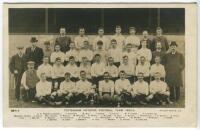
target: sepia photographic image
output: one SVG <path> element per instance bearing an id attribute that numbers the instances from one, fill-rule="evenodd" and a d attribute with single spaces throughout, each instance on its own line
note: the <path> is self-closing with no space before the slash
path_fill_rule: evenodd
<path id="1" fill-rule="evenodd" d="M 187 108 L 189 97 L 194 105 L 189 105 L 194 111 L 190 118 L 194 119 L 196 98 L 195 74 L 196 50 L 189 48 L 187 44 L 191 47 L 195 48 L 196 44 L 195 24 L 195 13 L 191 8 L 195 7 L 195 4 L 159 4 L 148 4 L 145 6 L 141 4 L 56 4 L 30 4 L 5 4 L 4 15 L 5 48 L 5 55 L 4 73 L 7 78 L 4 88 L 5 108 L 12 114 L 21 110 L 26 110 L 30 112 L 36 108 L 46 112 L 50 109 L 60 108 L 66 110 L 103 109 L 108 109 L 112 110 L 119 109 L 136 110 L 148 112 L 149 108 L 153 109 L 179 110 L 182 112 Z M 194 62 L 194 66 L 189 71 L 187 65 Z M 190 21 L 187 12 L 192 12 L 190 16 L 194 21 Z M 189 78 L 194 78 L 194 84 L 190 84 Z M 190 92 L 190 96 L 185 96 Z M 188 34 L 192 29 L 192 33 Z M 163 122 L 162 126 L 166 126 Z M 192 23 L 187 23 L 188 20 Z"/>

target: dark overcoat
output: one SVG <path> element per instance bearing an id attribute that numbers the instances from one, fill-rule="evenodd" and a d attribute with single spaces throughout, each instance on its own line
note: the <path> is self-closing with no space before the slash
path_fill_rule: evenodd
<path id="1" fill-rule="evenodd" d="M 183 54 L 176 52 L 175 54 L 169 53 L 167 53 L 167 54 L 163 56 L 163 63 L 165 67 L 166 73 L 166 81 L 169 86 L 174 87 L 179 87 L 183 85 L 182 76 L 182 72 L 185 66 L 185 63 Z"/>

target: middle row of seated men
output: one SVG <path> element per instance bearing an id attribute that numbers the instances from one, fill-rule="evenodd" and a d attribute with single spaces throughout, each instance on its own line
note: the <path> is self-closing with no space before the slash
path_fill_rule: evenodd
<path id="1" fill-rule="evenodd" d="M 102 62 L 101 57 L 101 55 L 97 54 L 95 56 L 95 62 L 91 64 L 88 60 L 87 57 L 82 57 L 82 61 L 80 65 L 78 67 L 76 62 L 75 61 L 75 57 L 70 55 L 68 64 L 65 67 L 62 63 L 61 58 L 57 57 L 53 66 L 49 64 L 49 60 L 48 57 L 44 57 L 43 62 L 43 64 L 39 66 L 37 72 L 37 74 L 38 78 L 42 72 L 46 73 L 47 79 L 49 81 L 53 80 L 53 82 L 55 81 L 59 83 L 64 80 L 64 76 L 65 72 L 69 72 L 71 75 L 71 80 L 77 82 L 80 77 L 80 71 L 84 70 L 86 72 L 86 76 L 88 80 L 95 84 L 97 84 L 100 79 L 101 81 L 104 72 L 109 72 L 112 80 L 114 81 L 118 78 L 118 74 L 122 69 L 127 74 L 127 78 L 129 79 L 131 83 L 135 83 L 136 77 L 140 72 L 144 74 L 144 77 L 145 81 L 149 82 L 153 77 L 153 75 L 157 72 L 161 73 L 161 78 L 164 79 L 165 77 L 165 70 L 164 66 L 160 63 L 162 59 L 158 56 L 155 57 L 155 63 L 151 65 L 147 62 L 144 56 L 141 56 L 139 60 L 140 62 L 136 65 L 130 63 L 130 59 L 127 55 L 123 56 L 122 61 L 118 67 L 115 65 L 113 57 L 108 57 L 108 63 Z"/>

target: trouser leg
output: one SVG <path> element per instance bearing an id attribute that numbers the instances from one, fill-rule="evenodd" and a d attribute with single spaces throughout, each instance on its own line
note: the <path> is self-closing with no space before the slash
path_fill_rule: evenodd
<path id="1" fill-rule="evenodd" d="M 21 80 L 19 76 L 20 75 L 15 75 L 15 97 L 18 101 L 20 98 L 20 92 Z"/>
<path id="2" fill-rule="evenodd" d="M 28 102 L 28 90 L 24 90 L 26 89 L 24 88 L 21 89 L 21 94 L 22 100 L 26 102 L 27 100 Z"/>
<path id="3" fill-rule="evenodd" d="M 135 96 L 135 98 L 134 98 L 137 103 L 138 101 L 138 103 L 142 101 L 142 102 L 146 102 L 146 95 L 142 94 L 140 95 Z"/>
<path id="4" fill-rule="evenodd" d="M 176 91 L 176 100 L 177 102 L 180 98 L 180 86 L 176 86 L 178 87 L 175 87 Z"/>
<path id="5" fill-rule="evenodd" d="M 169 85 L 170 95 L 170 100 L 172 101 L 176 101 L 177 94 L 176 96 L 177 93 L 176 90 L 176 87 L 172 85 L 170 87 Z"/>
<path id="6" fill-rule="evenodd" d="M 31 100 L 31 101 L 35 99 L 36 90 L 35 86 L 34 88 L 30 88 L 28 91 L 29 100 Z"/>

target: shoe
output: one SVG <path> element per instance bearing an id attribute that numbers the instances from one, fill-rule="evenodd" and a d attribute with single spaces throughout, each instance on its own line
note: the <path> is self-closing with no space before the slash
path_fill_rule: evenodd
<path id="1" fill-rule="evenodd" d="M 142 105 L 145 105 L 148 104 L 142 101 L 138 102 Z"/>
<path id="2" fill-rule="evenodd" d="M 160 105 L 160 102 L 156 102 L 156 105 Z"/>
<path id="3" fill-rule="evenodd" d="M 53 102 L 49 102 L 49 105 L 53 106 L 57 105 Z"/>
<path id="4" fill-rule="evenodd" d="M 120 107 L 120 103 L 119 104 L 118 102 L 117 107 Z"/>
<path id="5" fill-rule="evenodd" d="M 77 105 L 82 104 L 82 100 L 78 100 L 80 101 L 76 102 Z"/>
<path id="6" fill-rule="evenodd" d="M 60 104 L 61 106 L 62 102 L 55 102 L 55 105 L 59 106 Z"/>
<path id="7" fill-rule="evenodd" d="M 46 105 L 45 101 L 44 103 L 43 101 L 42 105 Z"/>
<path id="8" fill-rule="evenodd" d="M 69 105 L 69 102 L 66 102 L 64 103 L 66 107 L 67 106 Z"/>
<path id="9" fill-rule="evenodd" d="M 30 102 L 34 103 L 38 101 L 33 100 Z"/>
<path id="10" fill-rule="evenodd" d="M 168 102 L 169 104 L 173 104 L 175 102 L 169 101 Z"/>
<path id="11" fill-rule="evenodd" d="M 132 104 L 132 103 L 128 101 L 124 102 L 129 106 L 133 105 Z"/>

